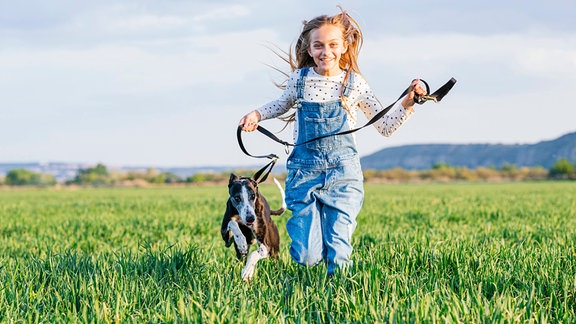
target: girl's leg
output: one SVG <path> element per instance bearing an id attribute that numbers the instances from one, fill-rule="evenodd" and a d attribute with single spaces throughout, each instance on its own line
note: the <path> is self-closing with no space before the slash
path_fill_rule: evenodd
<path id="1" fill-rule="evenodd" d="M 293 259 L 298 263 L 305 266 L 314 266 L 323 260 L 324 254 L 322 226 L 320 216 L 321 205 L 317 198 L 315 191 L 321 185 L 319 172 L 311 171 L 303 171 L 298 168 L 289 170 L 286 182 L 286 202 L 288 207 L 292 212 L 292 216 L 288 221 L 286 227 L 291 240 L 290 249 L 290 253 Z"/>
<path id="2" fill-rule="evenodd" d="M 357 225 L 356 218 L 361 209 L 364 197 L 363 180 L 360 168 L 353 165 L 334 169 L 329 175 L 330 185 L 321 197 L 323 205 L 322 214 L 324 245 L 326 252 L 328 271 L 328 275 L 332 275 L 337 268 L 344 268 L 353 263 L 350 259 L 352 251 L 352 244 L 351 246 L 352 235 Z"/>

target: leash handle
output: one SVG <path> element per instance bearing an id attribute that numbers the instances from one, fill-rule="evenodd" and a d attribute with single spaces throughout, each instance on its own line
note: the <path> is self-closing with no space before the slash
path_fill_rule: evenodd
<path id="1" fill-rule="evenodd" d="M 453 87 L 457 81 L 456 79 L 452 77 L 451 79 L 433 93 L 431 96 L 436 98 L 436 102 L 440 102 L 444 96 L 446 96 L 448 93 Z"/>

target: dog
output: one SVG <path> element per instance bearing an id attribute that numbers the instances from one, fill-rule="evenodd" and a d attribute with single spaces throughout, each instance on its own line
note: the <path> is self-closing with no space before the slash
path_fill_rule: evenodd
<path id="1" fill-rule="evenodd" d="M 278 258 L 280 239 L 278 229 L 270 216 L 283 214 L 286 209 L 285 194 L 279 182 L 273 179 L 280 191 L 282 199 L 282 208 L 275 210 L 271 210 L 269 204 L 258 189 L 258 184 L 253 178 L 241 177 L 231 173 L 228 186 L 229 196 L 221 227 L 221 234 L 227 248 L 234 244 L 237 258 L 245 261 L 245 266 L 241 273 L 242 281 L 250 281 L 254 274 L 256 263 L 260 260 L 269 257 Z M 247 257 L 251 245 L 258 242 L 258 249 L 254 251 Z"/>

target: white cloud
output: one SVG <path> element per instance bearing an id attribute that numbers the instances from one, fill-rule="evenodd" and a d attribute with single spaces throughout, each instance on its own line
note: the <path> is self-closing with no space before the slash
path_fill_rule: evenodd
<path id="1" fill-rule="evenodd" d="M 34 85 L 37 81 L 44 82 L 44 75 L 58 79 L 58 75 L 74 75 L 74 79 L 69 79 L 70 86 L 79 86 L 78 81 L 84 81 L 91 91 L 98 92 L 117 90 L 127 92 L 160 92 L 170 89 L 177 89 L 199 85 L 233 83 L 239 81 L 252 70 L 266 69 L 257 59 L 268 50 L 256 43 L 254 39 L 269 39 L 275 37 L 270 30 L 258 30 L 250 32 L 234 32 L 211 36 L 187 37 L 122 45 L 114 43 L 88 48 L 45 48 L 32 51 L 21 49 L 0 51 L 0 69 L 4 70 L 4 77 L 0 77 L 0 82 L 10 83 L 19 82 L 21 86 Z M 253 52 L 242 50 L 248 47 L 260 47 Z M 42 86 L 50 89 L 51 83 Z"/>
<path id="2" fill-rule="evenodd" d="M 249 12 L 245 7 L 238 5 L 226 6 L 228 5 L 218 5 L 203 10 L 199 10 L 192 13 L 188 12 L 178 12 L 175 10 L 166 14 L 151 13 L 145 8 L 130 6 L 119 6 L 103 7 L 99 10 L 95 12 L 89 12 L 84 15 L 76 16 L 68 25 L 68 30 L 72 32 L 82 29 L 87 31 L 108 33 L 112 34 L 143 33 L 151 32 L 156 33 L 173 32 L 178 30 L 197 33 L 202 31 L 206 31 L 208 24 L 214 23 L 247 15 Z"/>
<path id="3" fill-rule="evenodd" d="M 576 49 L 564 48 L 552 48 L 543 47 L 539 48 L 527 49 L 523 54 L 518 56 L 517 62 L 520 69 L 530 74 L 558 80 L 561 81 L 565 81 L 568 79 L 574 80 L 576 77 Z M 576 44 L 576 40 L 572 40 L 572 44 Z"/>
<path id="4" fill-rule="evenodd" d="M 247 7 L 239 5 L 232 5 L 224 4 L 223 6 L 215 7 L 194 16 L 193 16 L 191 20 L 196 22 L 203 21 L 218 21 L 233 18 L 245 16 L 249 14 L 250 12 Z"/>
<path id="5" fill-rule="evenodd" d="M 504 62 L 525 71 L 549 71 L 553 73 L 560 72 L 559 66 L 563 66 L 569 70 L 563 70 L 567 74 L 576 75 L 573 71 L 576 57 L 576 35 L 537 35 L 515 34 L 489 35 L 447 34 L 434 35 L 391 37 L 368 40 L 370 50 L 363 52 L 367 55 L 369 63 L 390 65 L 403 64 L 449 64 L 459 61 L 479 63 Z"/>
<path id="6" fill-rule="evenodd" d="M 490 96 L 508 94 L 516 95 L 553 89 L 570 94 L 576 77 L 576 35 L 558 33 L 553 35 L 527 34 L 474 35 L 456 34 L 443 34 L 416 36 L 390 37 L 367 40 L 362 56 L 361 68 L 370 67 L 363 71 L 376 89 L 387 89 L 391 87 L 398 87 L 398 79 L 407 81 L 414 77 L 421 77 L 430 82 L 431 87 L 438 86 L 452 76 L 461 81 L 456 88 L 470 95 Z"/>
<path id="7" fill-rule="evenodd" d="M 181 17 L 175 16 L 163 16 L 147 14 L 143 14 L 141 15 L 136 15 L 127 17 L 123 17 L 120 19 L 115 19 L 105 22 L 106 29 L 112 32 L 121 31 L 125 32 L 128 31 L 145 31 L 153 29 L 176 28 L 186 26 L 187 20 Z"/>

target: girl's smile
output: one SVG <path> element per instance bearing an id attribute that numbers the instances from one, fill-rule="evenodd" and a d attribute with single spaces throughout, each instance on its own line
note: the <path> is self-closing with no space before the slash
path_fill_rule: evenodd
<path id="1" fill-rule="evenodd" d="M 327 24 L 311 31 L 310 36 L 310 44 L 308 53 L 313 59 L 316 66 L 314 69 L 316 73 L 326 76 L 332 76 L 339 75 L 342 71 L 339 65 L 341 55 L 346 52 L 347 46 L 343 40 L 342 31 L 336 26 Z"/>

